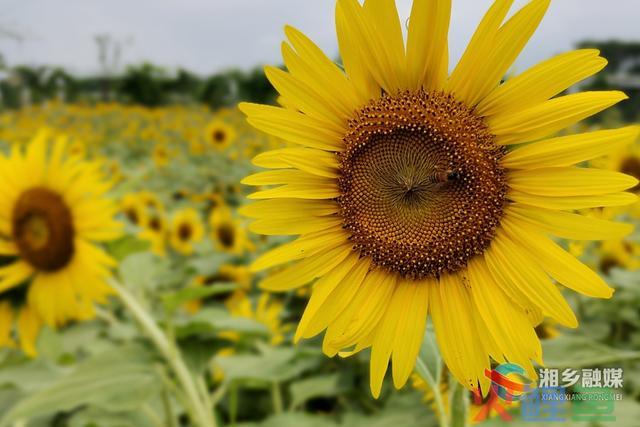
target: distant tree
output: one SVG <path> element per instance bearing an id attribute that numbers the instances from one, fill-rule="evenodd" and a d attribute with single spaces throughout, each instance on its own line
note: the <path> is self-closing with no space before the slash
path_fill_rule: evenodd
<path id="1" fill-rule="evenodd" d="M 179 95 L 180 100 L 185 98 L 193 100 L 197 98 L 202 86 L 202 79 L 195 74 L 183 69 L 179 69 L 175 77 L 166 81 L 165 85 L 165 91 L 175 95 Z"/>
<path id="2" fill-rule="evenodd" d="M 166 98 L 164 89 L 164 85 L 167 80 L 166 73 L 160 68 L 148 63 L 145 63 L 139 66 L 133 66 L 128 68 L 121 80 L 118 90 L 120 94 L 126 101 L 151 107 L 160 105 L 164 103 Z"/>
<path id="3" fill-rule="evenodd" d="M 240 101 L 246 101 L 269 104 L 274 103 L 277 97 L 277 93 L 267 79 L 262 68 L 256 68 L 242 76 L 239 82 L 238 97 Z"/>
<path id="4" fill-rule="evenodd" d="M 199 100 L 213 109 L 216 109 L 232 105 L 235 101 L 234 91 L 235 91 L 233 78 L 227 73 L 214 75 L 205 80 L 199 99 Z"/>
<path id="5" fill-rule="evenodd" d="M 608 60 L 608 66 L 600 73 L 591 79 L 583 88 L 587 90 L 612 90 L 616 89 L 624 91 L 630 98 L 622 102 L 615 107 L 620 111 L 623 121 L 636 121 L 640 116 L 640 42 L 630 42 L 615 40 L 603 41 L 585 40 L 577 45 L 581 48 L 594 48 L 599 49 L 602 56 Z M 597 115 L 590 121 L 600 121 L 607 115 Z"/>

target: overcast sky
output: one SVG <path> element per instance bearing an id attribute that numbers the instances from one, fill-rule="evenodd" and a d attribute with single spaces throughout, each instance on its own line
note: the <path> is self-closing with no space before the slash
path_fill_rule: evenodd
<path id="1" fill-rule="evenodd" d="M 123 56 L 123 63 L 138 63 L 148 61 L 171 68 L 182 67 L 204 74 L 235 67 L 246 68 L 263 64 L 279 63 L 283 24 L 290 24 L 302 30 L 332 56 L 337 54 L 334 25 L 334 0 L 0 0 L 0 30 L 18 33 L 24 39 L 19 42 L 0 35 L 0 51 L 9 64 L 37 64 L 60 65 L 82 74 L 94 72 L 98 69 L 97 53 L 94 36 L 99 33 L 108 33 L 118 39 L 128 41 Z M 540 28 L 516 64 L 516 69 L 520 70 L 570 47 L 583 38 L 640 40 L 640 0 L 552 0 L 552 5 Z M 454 5 L 450 35 L 451 59 L 458 59 L 471 34 L 491 0 L 453 0 Z M 397 0 L 402 18 L 408 17 L 412 0 Z M 516 7 L 525 4 L 527 0 L 516 0 Z"/>

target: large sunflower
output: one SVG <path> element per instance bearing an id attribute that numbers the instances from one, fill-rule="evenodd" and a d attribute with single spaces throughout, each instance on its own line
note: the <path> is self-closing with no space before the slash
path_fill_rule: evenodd
<path id="1" fill-rule="evenodd" d="M 489 381 L 483 373 L 492 360 L 519 363 L 534 377 L 533 361 L 542 362 L 541 348 L 533 327 L 546 315 L 569 327 L 577 327 L 577 319 L 554 282 L 590 296 L 609 299 L 613 291 L 600 278 L 550 238 L 599 239 L 628 234 L 632 226 L 580 216 L 574 209 L 632 203 L 637 197 L 621 191 L 636 185 L 637 179 L 615 172 L 576 167 L 579 163 L 618 148 L 637 137 L 637 126 L 543 139 L 626 98 L 622 92 L 588 92 L 555 97 L 569 87 L 602 69 L 606 63 L 596 50 L 578 50 L 556 56 L 502 83 L 503 78 L 546 12 L 550 0 L 533 0 L 505 22 L 512 0 L 497 0 L 485 15 L 458 64 L 447 76 L 450 0 L 414 1 L 405 44 L 394 0 L 338 0 L 336 16 L 338 39 L 344 71 L 298 30 L 286 26 L 282 51 L 288 72 L 269 66 L 265 72 L 290 109 L 245 103 L 240 106 L 252 126 L 300 146 L 267 152 L 255 157 L 255 165 L 275 169 L 245 178 L 246 185 L 279 185 L 249 195 L 249 199 L 264 199 L 243 209 L 244 213 L 256 219 L 251 228 L 265 233 L 302 236 L 261 256 L 253 264 L 254 271 L 291 263 L 262 282 L 262 288 L 284 292 L 318 279 L 294 338 L 310 338 L 326 329 L 323 348 L 327 355 L 350 354 L 371 347 L 370 383 L 373 396 L 378 396 L 390 359 L 395 387 L 402 387 L 412 371 L 424 332 L 427 315 L 431 317 L 443 357 L 454 376 L 468 388 L 487 390 Z"/>
<path id="2" fill-rule="evenodd" d="M 111 186 L 101 179 L 101 173 L 96 164 L 87 163 L 70 154 L 63 138 L 50 145 L 47 133 L 41 133 L 23 150 L 15 144 L 9 157 L 0 156 L 0 254 L 13 260 L 0 269 L 0 299 L 4 296 L 13 301 L 17 295 L 27 295 L 16 317 L 22 348 L 29 354 L 35 354 L 34 341 L 42 322 L 53 328 L 72 320 L 80 320 L 93 317 L 93 303 L 104 303 L 111 290 L 106 281 L 110 274 L 109 269 L 116 263 L 95 243 L 115 239 L 121 234 L 121 224 L 113 219 L 118 209 L 113 201 L 104 196 Z M 6 333 L 4 322 L 13 317 L 11 307 L 2 305 L 3 337 Z"/>

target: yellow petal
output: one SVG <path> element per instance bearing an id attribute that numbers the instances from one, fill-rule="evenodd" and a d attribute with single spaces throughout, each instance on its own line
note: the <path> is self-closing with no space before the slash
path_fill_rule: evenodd
<path id="1" fill-rule="evenodd" d="M 442 89 L 448 72 L 448 36 L 451 8 L 451 0 L 414 0 L 409 23 L 407 42 L 407 57 L 408 89 L 415 90 L 423 87 L 429 91 Z"/>
<path id="2" fill-rule="evenodd" d="M 614 222 L 561 211 L 556 211 L 516 204 L 512 204 L 508 209 L 508 213 L 534 226 L 538 229 L 552 234 L 559 237 L 576 240 L 606 240 L 610 239 L 621 238 L 631 233 L 635 227 L 631 224 Z"/>
<path id="3" fill-rule="evenodd" d="M 355 89 L 342 71 L 308 38 L 301 32 L 290 26 L 285 26 L 285 32 L 294 49 L 283 43 L 283 56 L 286 66 L 293 75 L 307 85 L 327 102 L 332 104 L 334 108 L 342 114 L 344 118 L 350 117 L 359 104 Z"/>
<path id="4" fill-rule="evenodd" d="M 286 149 L 273 150 L 262 153 L 255 157 L 252 161 L 254 165 L 267 168 L 287 168 L 292 167 L 316 175 L 329 178 L 337 178 L 337 172 L 339 165 L 335 154 L 321 150 L 306 148 L 284 148 Z"/>
<path id="5" fill-rule="evenodd" d="M 585 196 L 612 193 L 625 190 L 634 187 L 638 182 L 637 178 L 617 172 L 590 168 L 564 167 L 546 168 L 527 170 L 519 170 L 513 171 L 508 174 L 509 187 L 522 192 L 536 195 L 553 197 L 572 196 Z"/>
<path id="6" fill-rule="evenodd" d="M 258 129 L 289 142 L 296 144 L 321 150 L 338 151 L 343 150 L 342 138 L 346 127 L 333 125 L 325 121 L 320 120 L 293 110 L 270 106 L 248 103 L 239 103 L 239 109 L 248 116 L 247 121 Z"/>
<path id="7" fill-rule="evenodd" d="M 292 261 L 302 259 L 315 254 L 327 248 L 335 247 L 344 242 L 348 241 L 348 236 L 340 227 L 302 236 L 292 242 L 286 243 L 259 256 L 250 266 L 251 271 L 255 272 Z"/>
<path id="8" fill-rule="evenodd" d="M 415 295 L 415 284 L 407 280 L 400 279 L 397 284 L 388 306 L 375 332 L 371 348 L 370 375 L 370 386 L 373 397 L 378 398 L 380 394 L 382 383 L 388 367 L 389 360 L 391 356 L 399 322 L 402 317 L 406 314 L 407 304 Z"/>
<path id="9" fill-rule="evenodd" d="M 397 38 L 392 34 L 387 34 L 383 32 L 392 26 L 382 25 L 380 21 L 386 18 L 381 14 L 389 12 L 389 7 L 381 2 L 387 3 L 391 0 L 376 0 L 368 1 L 369 6 L 365 6 L 367 10 L 360 5 L 357 0 L 338 0 L 338 6 L 348 25 L 354 43 L 361 51 L 362 59 L 368 71 L 382 88 L 389 93 L 396 93 L 401 87 L 401 79 L 403 75 L 399 68 L 404 66 L 404 60 L 400 63 L 396 52 L 391 52 L 389 47 L 397 43 Z M 396 13 L 395 17 L 387 15 L 386 19 L 392 20 L 398 18 Z M 385 37 L 396 38 L 396 40 L 385 41 Z M 404 47 L 401 52 L 404 59 Z"/>
<path id="10" fill-rule="evenodd" d="M 267 235 L 293 235 L 304 234 L 324 230 L 342 225 L 342 218 L 335 216 L 324 216 L 322 217 L 316 217 L 300 218 L 297 222 L 292 222 L 290 218 L 279 218 L 259 219 L 250 223 L 249 230 L 255 233 Z"/>
<path id="11" fill-rule="evenodd" d="M 27 306 L 23 306 L 19 312 L 17 324 L 18 328 L 20 344 L 24 353 L 30 357 L 36 357 L 37 353 L 36 346 L 36 341 L 42 325 L 40 318 L 34 310 Z"/>
<path id="12" fill-rule="evenodd" d="M 496 39 L 499 29 L 514 0 L 496 0 L 484 16 L 468 45 L 464 53 L 452 73 L 446 86 L 448 91 L 454 93 L 457 99 L 466 102 L 474 96 L 472 84 L 472 78 L 480 65 L 491 55 L 492 50 L 495 46 Z"/>
<path id="13" fill-rule="evenodd" d="M 640 199 L 635 194 L 623 192 L 618 193 L 582 196 L 573 196 L 555 197 L 541 196 L 520 192 L 515 190 L 511 190 L 508 195 L 511 200 L 523 204 L 554 210 L 569 210 L 608 206 L 623 206 L 635 203 Z"/>
<path id="14" fill-rule="evenodd" d="M 526 315 L 518 306 L 514 304 L 495 282 L 490 273 L 483 257 L 476 257 L 469 263 L 468 274 L 470 285 L 470 292 L 475 308 L 480 315 L 482 321 L 502 352 L 508 360 L 519 364 L 524 367 L 528 366 L 531 371 L 531 359 L 542 364 L 542 353 L 541 346 L 534 329 Z"/>
<path id="15" fill-rule="evenodd" d="M 608 286 L 600 276 L 578 260 L 547 237 L 533 231 L 527 223 L 511 217 L 507 215 L 502 221 L 505 230 L 513 241 L 519 242 L 540 265 L 548 273 L 561 284 L 573 290 L 588 296 L 600 298 L 610 298 L 613 294 L 613 289 Z"/>
<path id="16" fill-rule="evenodd" d="M 496 281 L 502 288 L 509 287 L 517 287 L 528 299 L 542 310 L 544 314 L 548 315 L 564 325 L 573 328 L 577 327 L 577 320 L 573 312 L 559 291 L 546 274 L 533 260 L 525 250 L 511 240 L 501 229 L 489 248 L 485 253 L 487 264 Z"/>
<path id="17" fill-rule="evenodd" d="M 516 112 L 489 117 L 487 121 L 492 133 L 497 136 L 496 140 L 497 144 L 513 144 L 531 141 L 550 135 L 610 107 L 627 98 L 624 93 L 617 91 L 600 91 L 598 92 L 585 92 L 563 96 L 546 101 L 529 108 Z"/>
<path id="18" fill-rule="evenodd" d="M 553 138 L 537 142 L 520 147 L 507 153 L 502 161 L 504 167 L 516 169 L 526 169 L 570 166 L 614 152 L 622 147 L 635 141 L 640 133 L 640 126 L 629 126 L 619 129 L 603 130 L 580 134 Z"/>
<path id="19" fill-rule="evenodd" d="M 600 71 L 606 66 L 607 62 L 604 58 L 599 57 L 599 51 L 594 49 L 582 49 L 558 55 L 531 68 L 518 76 L 509 79 L 503 84 L 495 89 L 477 105 L 476 110 L 480 116 L 488 116 L 512 113 L 547 100 L 557 95 L 578 82 Z"/>
<path id="20" fill-rule="evenodd" d="M 351 243 L 333 248 L 327 250 L 323 253 L 312 256 L 267 277 L 260 284 L 260 288 L 272 291 L 287 291 L 301 286 L 308 283 L 314 279 L 322 276 L 331 270 L 345 259 L 353 251 Z"/>
<path id="21" fill-rule="evenodd" d="M 306 308 L 297 330 L 295 339 L 313 337 L 326 328 L 351 302 L 362 283 L 369 269 L 370 259 L 358 259 L 358 255 L 354 253 L 348 258 L 350 262 L 345 264 L 345 267 L 351 267 L 346 274 L 340 265 L 340 270 L 336 270 L 335 276 L 324 277 L 315 284 L 312 292 L 312 296 Z"/>
<path id="22" fill-rule="evenodd" d="M 290 184 L 271 189 L 255 192 L 246 197 L 250 199 L 288 198 L 295 198 L 315 200 L 330 199 L 334 199 L 340 195 L 337 183 L 328 181 L 323 183 L 301 183 Z"/>
<path id="23" fill-rule="evenodd" d="M 336 28 L 339 48 L 344 68 L 349 79 L 355 87 L 358 94 L 361 105 L 379 97 L 381 93 L 380 87 L 369 70 L 367 65 L 367 61 L 360 47 L 357 35 L 352 32 L 351 23 L 346 17 L 340 2 L 336 3 Z"/>
<path id="24" fill-rule="evenodd" d="M 433 322 L 440 351 L 447 366 L 456 379 L 469 390 L 476 391 L 479 385 L 484 393 L 488 388 L 488 381 L 484 371 L 490 367 L 488 355 L 480 351 L 482 344 L 475 326 L 477 315 L 471 302 L 469 292 L 457 275 L 447 274 L 441 277 L 439 283 L 429 292 L 429 309 Z"/>
<path id="25" fill-rule="evenodd" d="M 0 267 L 0 293 L 8 290 L 22 283 L 30 277 L 35 272 L 32 266 L 24 261 L 18 260 L 13 263 L 5 266 Z"/>
<path id="26" fill-rule="evenodd" d="M 414 282 L 410 284 L 414 289 L 414 293 L 412 297 L 405 301 L 405 305 L 398 323 L 395 335 L 392 357 L 392 370 L 394 386 L 398 389 L 402 387 L 406 382 L 414 368 L 417 357 L 424 337 L 428 306 L 428 293 L 430 288 L 433 289 L 434 285 L 426 281 Z"/>
<path id="27" fill-rule="evenodd" d="M 337 107 L 325 99 L 306 84 L 290 74 L 278 68 L 270 66 L 266 66 L 264 71 L 267 78 L 278 92 L 288 100 L 298 107 L 299 110 L 309 116 L 332 124 L 336 127 L 340 127 L 346 124 L 347 117 L 337 109 Z"/>
<path id="28" fill-rule="evenodd" d="M 534 0 L 524 7 L 503 25 L 496 34 L 494 43 L 484 58 L 479 58 L 474 71 L 473 78 L 469 78 L 466 87 L 465 100 L 469 106 L 474 106 L 497 86 L 537 28 L 549 5 L 550 0 Z"/>
<path id="29" fill-rule="evenodd" d="M 241 215 L 252 218 L 294 218 L 314 216 L 324 216 L 333 214 L 339 211 L 339 206 L 334 201 L 318 200 L 290 199 L 267 199 L 242 206 L 237 210 Z"/>

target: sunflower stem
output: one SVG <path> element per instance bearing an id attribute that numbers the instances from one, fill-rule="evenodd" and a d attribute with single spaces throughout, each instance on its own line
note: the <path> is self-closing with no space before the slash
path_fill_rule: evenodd
<path id="1" fill-rule="evenodd" d="M 450 383 L 450 405 L 451 423 L 451 427 L 464 427 L 466 424 L 467 403 L 468 403 L 466 396 L 465 390 L 454 378 Z"/>
<path id="2" fill-rule="evenodd" d="M 112 287 L 117 293 L 123 303 L 135 318 L 161 354 L 165 358 L 173 372 L 188 400 L 189 406 L 187 409 L 193 422 L 200 427 L 216 427 L 216 423 L 211 410 L 207 406 L 203 401 L 198 391 L 198 388 L 181 355 L 179 350 L 175 344 L 171 343 L 167 337 L 149 314 L 144 309 L 136 299 L 125 287 L 113 280 L 110 283 Z"/>
<path id="3" fill-rule="evenodd" d="M 421 378 L 426 382 L 433 391 L 434 401 L 436 405 L 438 418 L 440 427 L 450 427 L 442 395 L 439 384 L 440 382 L 440 378 L 434 378 L 422 358 L 418 356 L 416 366 L 416 371 Z"/>

